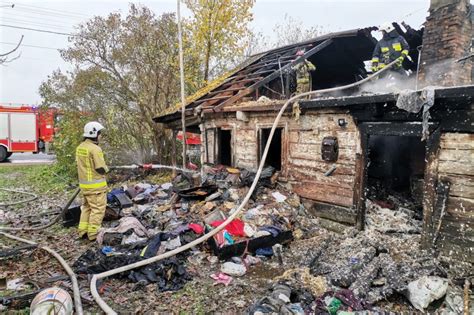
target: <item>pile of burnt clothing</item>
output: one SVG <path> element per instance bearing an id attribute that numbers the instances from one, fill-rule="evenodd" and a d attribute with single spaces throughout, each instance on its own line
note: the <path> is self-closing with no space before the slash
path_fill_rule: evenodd
<path id="1" fill-rule="evenodd" d="M 105 246 L 99 249 L 90 249 L 80 256 L 77 261 L 73 264 L 73 268 L 77 274 L 92 274 L 99 273 L 137 262 L 158 255 L 186 244 L 186 241 L 178 236 L 166 233 L 159 233 L 153 237 L 148 241 L 141 241 L 126 245 L 110 246 Z M 184 263 L 189 253 L 185 252 L 170 258 L 162 260 L 132 271 L 120 274 L 116 276 L 121 278 L 126 277 L 132 281 L 141 284 L 157 283 L 157 289 L 160 291 L 173 291 L 181 289 L 191 277 L 187 272 Z"/>
<path id="2" fill-rule="evenodd" d="M 278 283 L 273 285 L 266 296 L 260 299 L 248 309 L 248 314 L 307 314 L 311 309 L 311 305 L 314 300 L 314 297 L 309 290 L 292 288 L 292 287 L 284 283 Z"/>
<path id="3" fill-rule="evenodd" d="M 330 237 L 321 243 L 310 265 L 311 274 L 318 276 L 324 276 L 331 285 L 341 288 L 347 288 L 354 292 L 356 297 L 372 303 L 379 301 L 395 293 L 401 293 L 405 291 L 409 283 L 424 275 L 429 276 L 433 275 L 440 276 L 446 276 L 435 259 L 427 252 L 420 249 L 419 238 L 410 235 L 390 236 L 372 231 L 350 235 Z"/>

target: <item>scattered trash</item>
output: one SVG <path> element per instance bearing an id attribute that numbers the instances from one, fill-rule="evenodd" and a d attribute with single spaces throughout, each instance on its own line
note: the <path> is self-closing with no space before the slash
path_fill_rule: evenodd
<path id="1" fill-rule="evenodd" d="M 23 283 L 23 278 L 18 278 L 14 279 L 7 281 L 6 288 L 8 290 L 13 290 L 17 291 L 18 290 L 22 290 L 26 288 L 26 286 L 24 282 Z"/>
<path id="2" fill-rule="evenodd" d="M 30 308 L 30 312 L 32 315 L 53 314 L 64 315 L 68 315 L 72 314 L 73 310 L 73 302 L 71 297 L 68 292 L 60 288 L 55 287 L 45 289 L 36 295 L 36 296 L 31 303 Z"/>
<path id="3" fill-rule="evenodd" d="M 431 276 L 424 276 L 419 279 L 408 284 L 408 298 L 414 307 L 419 310 L 423 312 L 428 306 L 432 302 L 445 296 L 448 288 L 448 280 L 443 278 Z"/>
<path id="4" fill-rule="evenodd" d="M 232 262 L 226 262 L 221 265 L 221 272 L 231 276 L 244 276 L 247 271 L 246 267 L 245 266 L 241 264 L 237 264 Z"/>
<path id="5" fill-rule="evenodd" d="M 214 285 L 221 284 L 225 284 L 223 285 L 228 286 L 231 282 L 233 278 L 230 276 L 222 272 L 221 272 L 217 274 L 212 274 L 211 276 L 215 281 Z"/>
<path id="6" fill-rule="evenodd" d="M 280 203 L 285 201 L 288 198 L 279 192 L 277 191 L 275 192 L 273 192 L 272 195 L 275 199 L 276 201 Z"/>

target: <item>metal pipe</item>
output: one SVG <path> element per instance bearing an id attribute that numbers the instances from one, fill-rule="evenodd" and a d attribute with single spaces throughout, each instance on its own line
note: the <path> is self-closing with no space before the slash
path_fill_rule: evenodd
<path id="1" fill-rule="evenodd" d="M 419 54 L 418 57 L 417 66 L 415 86 L 415 90 L 418 90 L 419 71 L 421 59 L 421 53 L 422 45 L 418 46 L 417 49 Z"/>
<path id="2" fill-rule="evenodd" d="M 355 83 L 340 87 L 316 91 L 311 91 L 296 95 L 289 99 L 283 106 L 278 113 L 272 126 L 257 172 L 250 188 L 243 200 L 235 212 L 228 217 L 224 222 L 213 230 L 190 243 L 160 255 L 153 257 L 128 265 L 97 274 L 93 275 L 90 284 L 90 290 L 92 295 L 99 306 L 106 314 L 117 314 L 101 297 L 97 290 L 97 280 L 101 279 L 124 272 L 150 264 L 175 255 L 200 244 L 204 242 L 218 233 L 223 229 L 235 218 L 236 218 L 248 202 L 252 194 L 255 189 L 264 167 L 266 158 L 269 151 L 271 142 L 279 122 L 288 105 L 300 98 L 317 94 L 323 92 L 342 90 L 359 85 L 375 77 L 391 68 L 397 62 L 396 60 L 389 64 L 383 69 L 364 79 Z"/>
<path id="3" fill-rule="evenodd" d="M 182 28 L 181 24 L 180 5 L 180 0 L 177 0 L 177 8 L 178 30 L 179 52 L 180 74 L 181 96 L 181 108 L 182 112 L 181 117 L 182 123 L 183 145 L 182 160 L 183 158 L 183 167 L 185 170 L 187 161 L 186 150 L 187 152 L 186 135 L 185 106 L 186 101 L 185 97 L 184 64 L 183 58 L 182 37 Z"/>
<path id="4" fill-rule="evenodd" d="M 82 315 L 83 311 L 80 293 L 79 287 L 75 273 L 73 271 L 67 263 L 57 252 L 46 246 L 39 246 L 39 248 L 43 249 L 55 257 L 66 271 L 70 278 L 72 283 L 73 294 L 75 307 L 76 314 Z M 4 232 L 0 232 L 0 234 L 8 238 L 29 244 L 34 245 L 38 245 L 37 243 L 32 241 L 15 236 Z"/>

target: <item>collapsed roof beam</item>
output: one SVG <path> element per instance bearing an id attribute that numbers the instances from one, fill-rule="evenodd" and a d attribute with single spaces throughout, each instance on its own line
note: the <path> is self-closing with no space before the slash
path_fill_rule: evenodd
<path id="1" fill-rule="evenodd" d="M 308 51 L 302 56 L 282 67 L 281 69 L 277 70 L 262 80 L 255 83 L 249 87 L 241 91 L 227 100 L 212 108 L 213 111 L 220 111 L 225 106 L 234 103 L 244 97 L 252 93 L 262 86 L 277 78 L 280 74 L 300 63 L 331 44 L 333 41 L 332 39 L 328 39 Z"/>

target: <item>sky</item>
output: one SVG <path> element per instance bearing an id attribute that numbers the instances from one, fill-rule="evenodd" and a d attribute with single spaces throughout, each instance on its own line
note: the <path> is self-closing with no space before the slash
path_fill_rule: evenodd
<path id="1" fill-rule="evenodd" d="M 176 12 L 176 0 L 144 0 L 140 1 L 112 0 L 46 0 L 42 1 L 28 0 L 0 0 L 0 54 L 12 50 L 23 34 L 22 46 L 17 51 L 22 54 L 18 59 L 0 67 L 0 103 L 27 104 L 41 104 L 41 98 L 37 89 L 55 69 L 68 70 L 72 67 L 62 60 L 57 49 L 68 47 L 68 37 L 63 35 L 15 28 L 10 26 L 37 29 L 61 33 L 74 33 L 74 26 L 96 15 L 105 16 L 112 12 L 126 13 L 131 2 L 147 6 L 157 14 L 168 12 Z M 429 0 L 400 0 L 396 1 L 374 0 L 257 0 L 253 9 L 254 19 L 250 27 L 255 31 L 260 32 L 271 39 L 273 35 L 272 31 L 276 23 L 283 21 L 286 15 L 302 22 L 304 27 L 321 26 L 325 32 L 331 32 L 379 25 L 391 21 L 405 21 L 417 30 L 423 24 L 428 13 Z M 190 12 L 182 5 L 182 16 L 189 16 Z"/>

